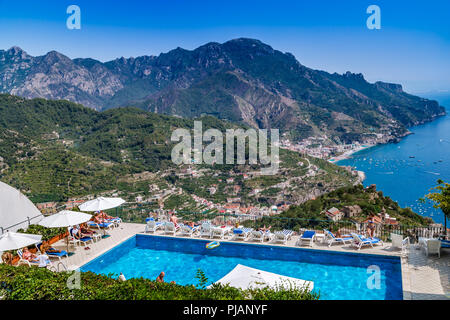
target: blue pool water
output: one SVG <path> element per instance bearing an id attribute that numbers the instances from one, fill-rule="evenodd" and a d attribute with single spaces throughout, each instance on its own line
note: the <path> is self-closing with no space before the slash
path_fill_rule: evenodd
<path id="1" fill-rule="evenodd" d="M 391 300 L 402 299 L 401 268 L 400 259 L 396 257 L 304 249 L 252 244 L 230 243 L 223 242 L 220 247 L 210 250 L 204 248 L 208 240 L 189 239 L 144 235 L 137 235 L 90 262 L 82 267 L 81 271 L 90 271 L 100 274 L 113 274 L 117 276 L 121 272 L 128 278 L 136 278 L 140 277 L 155 279 L 162 270 L 166 273 L 165 280 L 184 285 L 198 283 L 195 276 L 198 269 L 202 270 L 211 283 L 217 281 L 228 273 L 238 264 L 314 282 L 314 290 L 319 291 L 322 299 L 337 300 L 343 299 L 356 300 Z M 381 272 L 380 283 L 380 288 L 368 289 L 367 280 L 374 273 L 368 273 L 367 268 L 374 265 L 379 267 Z"/>

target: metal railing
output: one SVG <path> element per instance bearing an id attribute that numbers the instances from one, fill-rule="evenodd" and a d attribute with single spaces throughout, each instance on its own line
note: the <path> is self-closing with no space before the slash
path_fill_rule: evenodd
<path id="1" fill-rule="evenodd" d="M 228 225 L 233 226 L 237 224 L 256 229 L 265 226 L 266 228 L 270 226 L 272 231 L 287 229 L 300 233 L 306 230 L 315 230 L 321 233 L 325 229 L 335 233 L 342 235 L 353 233 L 369 236 L 369 224 L 365 222 L 358 222 L 353 220 L 347 219 L 336 221 L 321 219 L 293 218 L 289 217 L 253 215 L 247 214 L 219 213 L 206 210 L 202 212 L 174 211 L 180 223 L 185 223 L 189 222 L 200 223 L 208 221 L 218 225 Z M 412 243 L 418 242 L 419 237 L 434 238 L 445 234 L 445 230 L 443 226 L 430 225 L 426 226 L 376 223 L 374 226 L 373 235 L 385 241 L 390 241 L 390 237 L 391 233 L 399 234 L 405 237 L 409 237 Z M 134 222 L 145 222 L 145 219 L 149 217 L 151 213 L 159 220 L 169 220 L 171 211 L 158 209 L 152 210 L 143 205 L 136 208 L 121 207 L 116 213 L 126 222 L 128 217 L 133 217 Z"/>
<path id="2" fill-rule="evenodd" d="M 26 220 L 24 220 L 15 224 L 8 226 L 0 226 L 0 235 L 4 234 L 7 231 L 13 229 L 20 229 L 16 227 L 19 227 L 25 229 L 29 227 L 33 222 L 39 218 L 43 218 L 44 216 L 45 215 L 41 214 L 33 217 L 26 217 Z"/>

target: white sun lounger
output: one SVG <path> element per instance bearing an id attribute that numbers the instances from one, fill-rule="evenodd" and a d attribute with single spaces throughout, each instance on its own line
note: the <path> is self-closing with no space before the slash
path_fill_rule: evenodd
<path id="1" fill-rule="evenodd" d="M 23 258 L 23 251 L 24 250 L 20 249 L 18 250 L 17 251 L 17 255 L 18 253 L 20 259 L 19 260 L 17 264 L 17 265 L 21 265 L 19 264 L 24 263 L 31 267 L 32 265 L 41 267 L 40 264 L 40 261 L 30 261 Z M 42 266 L 43 267 L 52 266 L 52 264 L 49 258 L 48 259 L 48 255 L 45 255 L 44 261 L 46 261 L 46 264 Z M 42 256 L 43 255 L 39 255 L 38 257 Z"/>
<path id="2" fill-rule="evenodd" d="M 205 236 L 209 238 L 211 237 L 211 233 L 212 225 L 210 223 L 206 222 L 202 224 L 200 230 L 200 237 L 205 237 Z"/>
<path id="3" fill-rule="evenodd" d="M 115 224 L 112 222 L 104 222 L 99 224 L 93 221 L 88 221 L 87 224 L 87 226 L 92 228 L 96 228 L 100 230 L 103 228 L 106 229 L 111 229 L 115 227 Z"/>
<path id="4" fill-rule="evenodd" d="M 273 241 L 276 242 L 280 242 L 284 244 L 286 244 L 293 234 L 293 231 L 291 230 L 285 229 L 283 230 L 274 232 L 274 236 Z"/>
<path id="5" fill-rule="evenodd" d="M 328 230 L 324 229 L 325 235 L 326 235 L 326 239 L 328 243 L 328 247 L 330 247 L 334 244 L 345 244 L 348 243 L 346 242 L 351 243 L 353 239 L 352 235 L 348 236 L 335 237 L 333 233 Z"/>
<path id="6" fill-rule="evenodd" d="M 224 227 L 212 227 L 211 230 L 211 238 L 213 238 L 217 237 L 221 239 L 224 239 L 226 235 L 228 235 L 232 228 L 228 226 Z"/>
<path id="7" fill-rule="evenodd" d="M 85 247 L 87 246 L 89 242 L 94 243 L 94 241 L 92 237 L 86 236 L 88 237 L 83 237 L 79 239 L 75 238 L 72 233 L 73 228 L 70 228 L 69 226 L 68 231 L 69 235 L 68 236 L 68 241 L 69 245 L 71 242 L 74 246 L 77 245 L 84 245 Z"/>
<path id="8" fill-rule="evenodd" d="M 265 232 L 264 232 L 260 230 L 253 230 L 251 233 L 251 240 L 261 242 L 261 243 L 265 241 L 263 240 L 267 240 L 269 241 L 273 239 L 275 235 L 268 230 Z"/>
<path id="9" fill-rule="evenodd" d="M 428 256 L 431 254 L 437 254 L 440 259 L 440 257 L 441 241 L 437 239 L 430 239 L 426 241 L 426 244 L 424 248 L 425 250 L 426 255 Z"/>
<path id="10" fill-rule="evenodd" d="M 403 255 L 407 253 L 408 248 L 410 244 L 409 239 L 409 237 L 403 238 L 403 236 L 399 234 L 391 233 L 390 235 L 392 243 L 392 247 L 401 250 L 401 254 Z"/>
<path id="11" fill-rule="evenodd" d="M 352 237 L 353 237 L 353 241 L 352 245 L 356 247 L 359 251 L 362 247 L 366 246 L 370 246 L 373 247 L 374 244 L 383 244 L 383 241 L 377 238 L 361 238 L 363 237 L 354 233 L 351 233 Z"/>
<path id="12" fill-rule="evenodd" d="M 191 227 L 191 226 L 183 224 L 182 226 L 181 224 L 181 235 L 186 235 L 190 237 L 191 237 L 199 230 L 200 226 Z"/>
<path id="13" fill-rule="evenodd" d="M 302 245 L 305 243 L 307 243 L 312 247 L 316 232 L 314 231 L 309 231 L 307 230 L 300 236 L 296 244 L 297 245 L 301 246 Z"/>
<path id="14" fill-rule="evenodd" d="M 245 240 L 249 238 L 250 235 L 253 230 L 253 228 L 236 228 L 232 230 L 234 235 L 233 240 L 238 240 L 240 239 L 245 241 Z"/>
<path id="15" fill-rule="evenodd" d="M 156 232 L 156 231 L 164 226 L 164 223 L 162 222 L 156 222 L 156 221 L 152 219 L 153 220 L 148 220 L 145 228 L 145 232 Z"/>
<path id="16" fill-rule="evenodd" d="M 167 234 L 171 234 L 175 235 L 176 233 L 180 228 L 180 226 L 178 225 L 176 225 L 172 222 L 165 222 L 164 227 L 164 233 Z"/>
<path id="17" fill-rule="evenodd" d="M 69 257 L 68 253 L 64 250 L 64 251 L 52 253 L 47 252 L 43 252 L 41 251 L 42 241 L 41 243 L 35 244 L 36 250 L 37 248 L 37 253 L 41 254 L 45 254 L 50 258 L 58 259 L 61 263 L 63 257 Z"/>

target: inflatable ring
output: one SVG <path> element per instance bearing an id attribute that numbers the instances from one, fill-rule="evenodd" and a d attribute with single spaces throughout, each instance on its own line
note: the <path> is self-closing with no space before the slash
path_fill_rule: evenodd
<path id="1" fill-rule="evenodd" d="M 219 245 L 220 247 L 220 243 L 216 241 L 212 241 L 214 242 L 210 242 L 206 244 L 206 249 L 213 249 L 218 247 Z"/>

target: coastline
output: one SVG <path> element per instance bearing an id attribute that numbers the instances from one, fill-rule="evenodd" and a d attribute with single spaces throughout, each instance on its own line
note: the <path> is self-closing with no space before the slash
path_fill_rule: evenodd
<path id="1" fill-rule="evenodd" d="M 338 156 L 337 157 L 333 157 L 327 160 L 329 162 L 335 164 L 340 161 L 346 159 L 350 158 L 352 155 L 356 153 L 376 146 L 376 144 L 371 144 L 369 145 L 363 145 L 355 149 L 349 150 Z"/>

